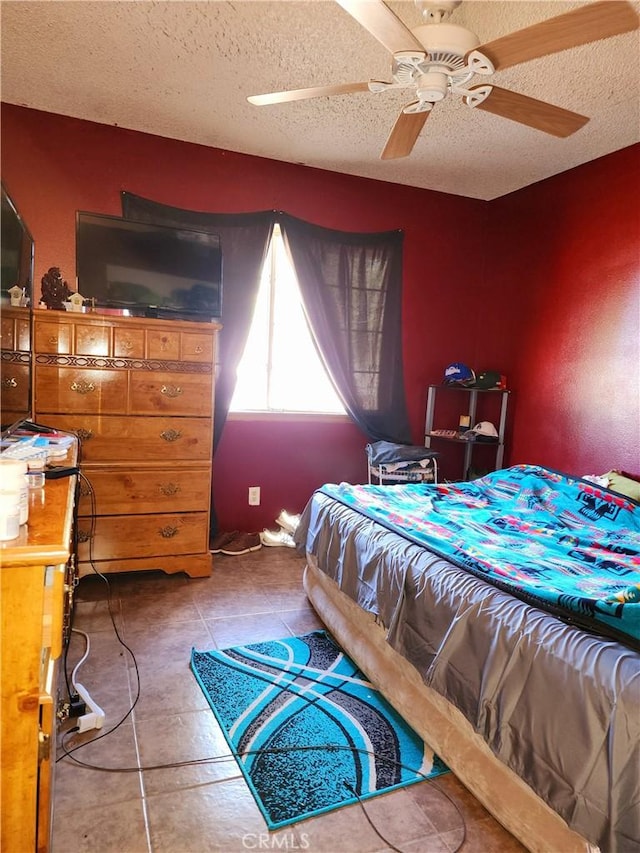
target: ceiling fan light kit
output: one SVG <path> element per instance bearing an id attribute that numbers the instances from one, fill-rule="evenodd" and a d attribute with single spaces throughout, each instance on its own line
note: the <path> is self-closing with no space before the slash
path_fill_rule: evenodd
<path id="1" fill-rule="evenodd" d="M 449 78 L 447 74 L 441 71 L 433 70 L 420 74 L 416 82 L 416 91 L 419 101 L 426 101 L 434 103 L 442 100 L 446 97 L 449 87 Z"/>
<path id="2" fill-rule="evenodd" d="M 410 30 L 382 0 L 335 0 L 338 4 L 375 37 L 391 54 L 391 81 L 371 80 L 367 83 L 352 83 L 252 96 L 247 99 L 258 106 L 316 97 L 361 92 L 379 93 L 391 88 L 412 88 L 416 98 L 403 108 L 392 129 L 380 159 L 397 159 L 410 154 L 432 108 L 453 94 L 461 96 L 465 104 L 563 139 L 576 132 L 588 122 L 588 117 L 537 99 L 490 84 L 467 86 L 475 75 L 490 76 L 498 70 L 585 44 L 637 29 L 640 21 L 628 0 L 599 0 L 481 45 L 478 36 L 463 26 L 446 21 L 462 0 L 414 0 L 426 22 Z"/>

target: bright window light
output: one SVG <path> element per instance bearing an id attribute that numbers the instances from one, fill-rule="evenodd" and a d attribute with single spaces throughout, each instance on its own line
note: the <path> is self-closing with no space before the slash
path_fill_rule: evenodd
<path id="1" fill-rule="evenodd" d="M 303 311 L 300 293 L 294 270 L 285 248 L 280 229 L 276 223 L 272 240 L 263 270 L 253 318 L 246 346 L 237 371 L 237 383 L 229 411 L 307 412 L 345 414 L 344 408 L 329 378 L 315 346 Z"/>

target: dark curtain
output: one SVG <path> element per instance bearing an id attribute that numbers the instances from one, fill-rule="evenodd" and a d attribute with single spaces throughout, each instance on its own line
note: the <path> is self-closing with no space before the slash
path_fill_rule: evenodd
<path id="1" fill-rule="evenodd" d="M 403 234 L 399 231 L 368 234 L 333 231 L 275 211 L 238 214 L 199 212 L 166 205 L 123 191 L 121 195 L 123 217 L 177 227 L 212 231 L 220 237 L 223 256 L 223 305 L 214 414 L 214 449 L 220 439 L 236 383 L 236 372 L 248 335 L 262 270 L 276 220 L 280 225 L 297 273 L 308 322 L 319 352 L 348 413 L 371 441 L 384 440 L 407 444 L 411 442 L 403 383 L 401 323 Z M 212 536 L 216 533 L 215 511 L 212 507 Z"/>
<path id="2" fill-rule="evenodd" d="M 382 440 L 407 444 L 411 443 L 403 379 L 401 313 L 403 232 L 397 231 L 364 234 L 331 230 L 279 213 L 278 220 L 295 268 L 308 321 L 318 350 L 348 413 L 372 441 Z"/>
<path id="3" fill-rule="evenodd" d="M 192 211 L 161 204 L 124 191 L 121 193 L 123 214 L 125 218 L 183 228 L 191 228 L 210 231 L 220 236 L 223 259 L 222 331 L 219 337 L 219 351 L 214 412 L 214 449 L 218 444 L 226 420 L 236 381 L 236 370 L 246 343 L 260 281 L 260 276 L 271 238 L 276 215 L 274 211 L 268 211 L 244 214 L 229 214 Z"/>

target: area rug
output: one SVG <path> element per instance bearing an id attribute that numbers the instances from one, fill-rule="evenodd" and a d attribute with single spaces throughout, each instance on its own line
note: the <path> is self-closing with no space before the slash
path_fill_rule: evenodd
<path id="1" fill-rule="evenodd" d="M 223 731 L 270 830 L 445 773 L 447 767 L 399 716 L 326 632 L 316 631 L 303 636 L 214 651 L 192 651 L 191 667 Z"/>

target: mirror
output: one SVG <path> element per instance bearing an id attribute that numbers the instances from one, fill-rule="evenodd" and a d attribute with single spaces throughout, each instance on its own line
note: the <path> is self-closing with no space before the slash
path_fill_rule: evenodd
<path id="1" fill-rule="evenodd" d="M 1 350 L 2 370 L 0 380 L 0 420 L 3 428 L 31 415 L 31 355 L 30 308 L 32 296 L 34 267 L 34 246 L 32 237 L 3 184 L 1 198 L 1 229 L 0 248 L 1 270 L 0 295 Z"/>

